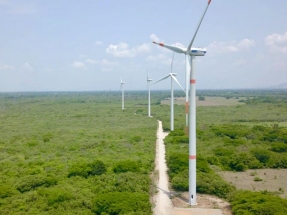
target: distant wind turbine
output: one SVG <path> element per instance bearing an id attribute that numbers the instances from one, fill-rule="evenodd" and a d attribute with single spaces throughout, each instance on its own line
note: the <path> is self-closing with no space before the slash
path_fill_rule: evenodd
<path id="1" fill-rule="evenodd" d="M 181 89 L 185 92 L 185 91 L 182 87 L 178 81 L 176 77 L 176 73 L 169 73 L 168 75 L 158 80 L 152 84 L 151 85 L 155 84 L 159 82 L 168 78 L 169 77 L 171 77 L 171 93 L 170 106 L 171 110 L 170 115 L 170 130 L 173 131 L 174 129 L 174 104 L 173 87 L 173 80 L 179 85 Z"/>
<path id="2" fill-rule="evenodd" d="M 124 83 L 121 77 L 121 84 L 120 88 L 122 92 L 122 110 L 124 110 L 124 87 L 125 81 Z"/>
<path id="3" fill-rule="evenodd" d="M 150 102 L 150 82 L 153 80 L 149 78 L 149 74 L 147 72 L 147 79 L 148 93 L 148 117 L 151 117 L 151 113 Z"/>
<path id="4" fill-rule="evenodd" d="M 154 43 L 171 50 L 173 52 L 185 54 L 186 66 L 186 130 L 188 126 L 188 86 L 190 82 L 190 90 L 189 119 L 190 123 L 189 128 L 189 205 L 196 205 L 196 146 L 196 93 L 195 82 L 196 84 L 195 75 L 194 64 L 195 56 L 204 56 L 206 53 L 206 48 L 193 48 L 192 46 L 200 26 L 211 1 L 212 0 L 208 0 L 207 5 L 199 21 L 198 25 L 196 29 L 193 37 L 187 48 L 183 48 L 175 45 L 166 45 L 162 43 L 152 42 Z M 189 76 L 189 81 L 188 79 Z"/>

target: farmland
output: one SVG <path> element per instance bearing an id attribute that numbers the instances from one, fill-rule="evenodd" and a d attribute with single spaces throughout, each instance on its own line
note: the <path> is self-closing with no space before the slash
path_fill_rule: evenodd
<path id="1" fill-rule="evenodd" d="M 0 151 L 0 214 L 151 214 L 152 203 L 149 198 L 154 194 L 152 176 L 154 165 L 157 119 L 162 120 L 164 130 L 169 131 L 169 105 L 163 104 L 170 93 L 164 91 L 152 92 L 152 118 L 147 118 L 147 92 L 127 92 L 126 109 L 121 111 L 120 93 L 116 92 L 5 93 L 0 96 L 1 100 L 0 117 L 1 122 Z M 198 192 L 211 194 L 227 199 L 233 204 L 234 214 L 239 214 L 236 209 L 240 206 L 239 198 L 245 195 L 249 197 L 256 195 L 272 195 L 278 205 L 286 204 L 276 197 L 280 195 L 285 199 L 284 188 L 280 183 L 280 177 L 286 176 L 283 171 L 277 174 L 277 180 L 273 179 L 277 184 L 275 190 L 268 191 L 265 187 L 261 186 L 267 194 L 254 192 L 261 190 L 260 185 L 246 194 L 238 189 L 245 189 L 236 184 L 240 176 L 231 174 L 247 173 L 252 179 L 258 177 L 263 181 L 252 181 L 257 184 L 267 182 L 260 170 L 273 169 L 277 171 L 287 168 L 286 153 L 287 140 L 286 131 L 287 114 L 286 91 L 203 91 L 198 93 L 207 100 L 228 101 L 236 100 L 235 104 L 214 106 L 206 105 L 197 107 Z M 174 190 L 185 192 L 187 187 L 188 138 L 184 133 L 185 120 L 184 105 L 176 104 L 175 109 L 175 131 L 169 133 L 165 140 L 167 151 L 167 160 L 171 185 Z M 176 92 L 177 98 L 183 97 L 182 93 Z"/>

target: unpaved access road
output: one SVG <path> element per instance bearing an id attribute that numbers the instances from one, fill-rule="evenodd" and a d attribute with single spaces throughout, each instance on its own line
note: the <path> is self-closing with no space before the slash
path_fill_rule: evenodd
<path id="1" fill-rule="evenodd" d="M 158 173 L 158 179 L 157 186 L 158 192 L 154 199 L 155 201 L 156 206 L 154 207 L 153 211 L 155 215 L 168 215 L 172 209 L 173 205 L 169 195 L 170 194 L 168 186 L 168 182 L 167 167 L 165 157 L 165 146 L 163 140 L 168 133 L 164 133 L 162 127 L 162 122 L 158 121 L 157 139 L 156 146 L 156 162 L 155 169 Z"/>
<path id="2" fill-rule="evenodd" d="M 172 201 L 170 197 L 169 182 L 167 172 L 167 167 L 165 157 L 165 147 L 163 139 L 167 136 L 168 133 L 163 132 L 162 126 L 162 122 L 158 121 L 157 139 L 156 146 L 156 151 L 155 170 L 158 174 L 158 180 L 156 186 L 158 191 L 153 200 L 156 206 L 153 209 L 153 214 L 156 215 L 192 215 L 190 214 L 197 215 L 222 215 L 222 211 L 220 209 L 200 208 L 184 208 L 174 207 Z"/>

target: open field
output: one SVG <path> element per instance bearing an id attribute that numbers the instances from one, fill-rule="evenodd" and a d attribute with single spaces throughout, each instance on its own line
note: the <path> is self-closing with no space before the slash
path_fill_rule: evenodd
<path id="1" fill-rule="evenodd" d="M 245 104 L 238 101 L 243 99 L 245 98 L 228 98 L 228 99 L 224 97 L 205 97 L 205 100 L 203 101 L 198 99 L 198 97 L 197 96 L 196 105 L 199 106 L 232 106 L 234 105 Z M 174 104 L 181 105 L 185 105 L 185 98 L 181 97 L 175 99 Z M 166 99 L 161 101 L 161 104 L 165 104 L 170 105 L 170 99 Z"/>
<path id="2" fill-rule="evenodd" d="M 265 191 L 265 190 L 276 193 L 283 198 L 287 198 L 287 180 L 286 182 L 287 174 L 287 169 L 259 169 L 255 170 L 248 170 L 244 172 L 236 172 L 222 171 L 217 173 L 227 181 L 234 185 L 239 189 L 255 191 Z"/>

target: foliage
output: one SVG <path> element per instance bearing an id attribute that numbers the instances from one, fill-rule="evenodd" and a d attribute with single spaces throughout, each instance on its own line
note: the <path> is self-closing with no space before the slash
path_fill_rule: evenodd
<path id="1" fill-rule="evenodd" d="M 7 184 L 3 184 L 1 185 L 0 186 L 0 198 L 4 198 L 12 196 L 17 193 L 16 189 L 11 185 Z"/>
<path id="2" fill-rule="evenodd" d="M 263 192 L 240 191 L 237 191 L 229 198 L 232 208 L 232 210 L 235 215 L 252 214 L 265 214 L 263 215 L 287 214 L 287 200 L 273 195 L 265 191 Z"/>
<path id="3" fill-rule="evenodd" d="M 104 214 L 111 215 L 131 214 L 138 215 L 151 214 L 151 206 L 149 200 L 149 196 L 146 194 L 135 193 L 123 192 L 112 192 L 110 193 L 100 194 L 96 196 L 93 202 L 92 210 L 95 214 L 100 215 Z"/>
<path id="4" fill-rule="evenodd" d="M 149 196 L 151 183 L 149 176 L 154 167 L 154 163 L 157 122 L 155 118 L 147 118 L 147 110 L 142 104 L 146 105 L 146 94 L 142 92 L 133 92 L 126 100 L 126 110 L 122 111 L 118 93 L 112 92 L 60 92 L 42 93 L 5 93 L 1 98 L 5 108 L 0 110 L 1 131 L 0 142 L 0 214 L 92 214 L 92 202 L 95 197 L 100 194 L 115 192 L 126 192 L 140 195 Z M 114 169 L 120 162 L 128 160 L 136 164 L 130 171 L 114 173 Z M 139 204 L 147 204 L 150 210 L 152 205 L 142 197 Z"/>
<path id="5" fill-rule="evenodd" d="M 199 96 L 198 100 L 203 101 L 205 101 L 205 97 L 203 96 Z"/>
<path id="6" fill-rule="evenodd" d="M 66 201 L 67 201 L 73 198 L 72 194 L 69 192 L 61 188 L 55 187 L 51 189 L 44 189 L 39 191 L 39 195 L 45 197 L 47 199 L 48 205 L 52 205 Z"/>
<path id="7" fill-rule="evenodd" d="M 124 160 L 126 161 L 121 161 L 116 164 L 113 169 L 114 172 L 117 173 L 134 172 L 140 172 L 140 168 L 139 163 L 131 160 Z"/>
<path id="8" fill-rule="evenodd" d="M 30 175 L 23 177 L 20 182 L 16 185 L 17 190 L 18 190 L 23 193 L 42 186 L 45 187 L 49 187 L 57 184 L 57 180 L 55 178 L 51 177 L 44 177 L 40 175 Z"/>
<path id="9" fill-rule="evenodd" d="M 77 176 L 81 176 L 86 178 L 89 176 L 99 175 L 103 174 L 107 171 L 106 168 L 105 164 L 101 161 L 99 160 L 95 160 L 94 162 L 88 163 L 82 162 L 84 163 L 78 163 L 74 164 L 70 167 L 68 177 Z"/>

